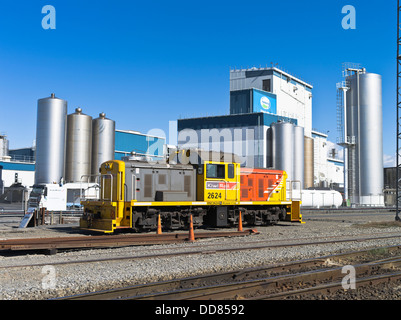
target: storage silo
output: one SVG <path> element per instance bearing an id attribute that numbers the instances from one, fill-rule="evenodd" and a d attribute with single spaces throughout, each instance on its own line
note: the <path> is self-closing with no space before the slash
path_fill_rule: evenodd
<path id="1" fill-rule="evenodd" d="M 296 186 L 303 190 L 304 186 L 304 128 L 299 126 L 294 126 L 294 138 L 293 165 L 293 180 L 298 182 L 299 180 L 300 184 Z"/>
<path id="2" fill-rule="evenodd" d="M 383 187 L 383 143 L 382 120 L 382 79 L 380 75 L 372 73 L 367 73 L 362 69 L 347 79 L 349 89 L 346 94 L 347 104 L 347 134 L 348 140 L 352 142 L 348 149 L 348 178 L 351 201 L 356 204 L 372 206 L 380 206 L 384 205 Z"/>
<path id="3" fill-rule="evenodd" d="M 65 178 L 66 182 L 83 182 L 88 181 L 89 176 L 91 173 L 92 126 L 92 117 L 82 113 L 82 108 L 76 108 L 74 113 L 67 116 L 67 128 L 66 153 Z"/>
<path id="4" fill-rule="evenodd" d="M 66 124 L 67 108 L 67 101 L 55 97 L 53 92 L 50 97 L 38 100 L 37 117 L 36 144 L 35 184 L 60 183 L 61 179 L 64 175 L 65 155 Z"/>
<path id="5" fill-rule="evenodd" d="M 274 164 L 273 158 L 272 141 L 272 129 L 270 126 L 266 131 L 266 167 L 269 168 L 273 168 Z"/>
<path id="6" fill-rule="evenodd" d="M 286 171 L 287 175 L 287 180 L 290 181 L 294 180 L 293 168 L 294 144 L 294 126 L 292 123 L 284 122 L 280 122 L 276 123 L 272 123 L 271 127 L 272 129 L 272 143 L 273 165 L 274 169 L 282 170 Z"/>
<path id="7" fill-rule="evenodd" d="M 93 119 L 92 124 L 92 154 L 91 175 L 99 175 L 99 169 L 102 163 L 110 160 L 114 160 L 115 148 L 115 121 L 108 119 L 104 113 L 100 113 L 99 118 Z"/>
<path id="8" fill-rule="evenodd" d="M 306 189 L 314 187 L 314 141 L 312 138 L 304 136 L 304 188 Z"/>
<path id="9" fill-rule="evenodd" d="M 9 143 L 7 139 L 6 135 L 0 135 L 0 158 L 8 156 L 9 152 Z"/>

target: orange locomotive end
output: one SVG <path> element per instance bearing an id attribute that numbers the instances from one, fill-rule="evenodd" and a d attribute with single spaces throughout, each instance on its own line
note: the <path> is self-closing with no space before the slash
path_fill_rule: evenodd
<path id="1" fill-rule="evenodd" d="M 266 169 L 254 168 L 256 169 L 248 168 L 241 168 L 240 186 L 240 197 L 241 201 L 268 201 L 275 197 L 276 194 L 280 192 L 284 184 L 284 190 L 285 188 L 285 172 L 280 170 Z"/>

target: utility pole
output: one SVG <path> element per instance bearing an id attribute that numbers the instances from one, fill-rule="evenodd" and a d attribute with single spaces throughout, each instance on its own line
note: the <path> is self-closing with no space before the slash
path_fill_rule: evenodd
<path id="1" fill-rule="evenodd" d="M 401 153 L 400 149 L 401 143 L 401 135 L 400 128 L 401 124 L 400 119 L 401 111 L 400 113 L 401 104 L 400 97 L 401 93 L 400 86 L 401 81 L 400 66 L 401 62 L 400 51 L 401 42 L 400 35 L 400 26 L 401 28 L 400 13 L 401 8 L 400 5 L 400 0 L 397 0 L 397 61 L 397 99 L 396 97 L 397 103 L 397 138 L 396 143 L 397 147 L 396 154 L 396 214 L 395 221 L 401 221 L 400 215 L 401 203 L 400 204 L 401 198 L 401 184 L 400 180 L 401 176 L 400 172 L 401 168 L 400 159 Z"/>

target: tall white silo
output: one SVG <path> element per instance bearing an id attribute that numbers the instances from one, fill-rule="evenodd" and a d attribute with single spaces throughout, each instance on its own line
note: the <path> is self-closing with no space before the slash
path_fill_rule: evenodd
<path id="1" fill-rule="evenodd" d="M 98 175 L 101 164 L 105 162 L 110 160 L 114 160 L 115 148 L 115 121 L 108 119 L 104 113 L 100 113 L 98 118 L 92 120 L 92 150 L 91 171 L 92 175 Z"/>
<path id="2" fill-rule="evenodd" d="M 294 147 L 293 156 L 293 180 L 299 182 L 299 188 L 302 189 L 304 188 L 304 128 L 299 126 L 294 126 L 294 138 L 293 149 Z"/>
<path id="3" fill-rule="evenodd" d="M 59 183 L 64 176 L 65 154 L 66 127 L 67 105 L 67 101 L 58 98 L 52 93 L 50 97 L 38 100 L 37 115 L 36 146 L 35 184 Z"/>
<path id="4" fill-rule="evenodd" d="M 287 180 L 290 181 L 294 180 L 294 167 L 293 163 L 294 149 L 294 126 L 292 123 L 284 122 L 279 122 L 277 123 L 272 123 L 271 127 L 272 131 L 272 143 L 273 165 L 274 169 L 282 170 L 286 171 L 287 175 Z"/>
<path id="5" fill-rule="evenodd" d="M 365 69 L 361 69 L 351 76 L 346 77 L 348 89 L 346 94 L 347 116 L 346 130 L 347 136 L 347 140 L 352 142 L 348 147 L 348 180 L 351 202 L 355 204 L 370 206 L 384 206 L 383 183 L 383 151 L 382 104 L 382 77 L 378 74 L 370 73 L 366 73 Z"/>
<path id="6" fill-rule="evenodd" d="M 67 128 L 66 153 L 65 178 L 66 182 L 87 182 L 91 172 L 92 126 L 92 117 L 82 113 L 82 108 L 76 108 L 74 113 L 67 116 Z"/>

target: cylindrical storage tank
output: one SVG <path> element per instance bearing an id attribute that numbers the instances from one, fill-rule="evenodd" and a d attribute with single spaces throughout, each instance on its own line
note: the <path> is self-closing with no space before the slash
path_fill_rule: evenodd
<path id="1" fill-rule="evenodd" d="M 266 167 L 268 168 L 272 168 L 273 166 L 273 161 L 272 142 L 272 128 L 267 128 L 266 133 Z"/>
<path id="2" fill-rule="evenodd" d="M 294 145 L 293 168 L 293 179 L 294 181 L 298 181 L 301 183 L 297 184 L 297 188 L 302 189 L 304 188 L 304 128 L 299 126 L 294 126 Z"/>
<path id="3" fill-rule="evenodd" d="M 4 192 L 4 184 L 2 178 L 2 174 L 3 166 L 0 165 L 0 194 L 1 196 Z"/>
<path id="4" fill-rule="evenodd" d="M 52 93 L 50 97 L 38 100 L 37 119 L 36 144 L 35 184 L 60 183 L 61 179 L 64 175 L 65 159 L 66 120 L 67 112 L 67 101 L 55 97 Z"/>
<path id="5" fill-rule="evenodd" d="M 354 198 L 356 203 L 375 206 L 384 204 L 383 189 L 383 139 L 382 116 L 382 79 L 380 75 L 371 73 L 360 73 L 347 78 L 350 89 L 347 93 L 347 135 L 355 138 L 355 148 L 350 148 L 349 157 L 350 166 L 349 171 L 349 183 L 355 176 L 355 181 L 350 188 L 354 188 Z M 359 111 L 358 108 L 358 92 L 359 94 Z"/>
<path id="6" fill-rule="evenodd" d="M 0 158 L 8 156 L 9 151 L 8 144 L 9 146 L 8 141 L 5 135 L 4 136 L 0 136 Z"/>
<path id="7" fill-rule="evenodd" d="M 312 138 L 304 136 L 304 187 L 305 189 L 312 188 L 314 185 L 314 143 Z"/>
<path id="8" fill-rule="evenodd" d="M 275 169 L 282 170 L 286 171 L 287 175 L 287 181 L 292 181 L 294 177 L 293 172 L 294 140 L 294 126 L 292 123 L 284 122 L 279 122 L 271 124 L 272 132 L 272 144 L 273 162 L 273 166 Z"/>
<path id="9" fill-rule="evenodd" d="M 100 113 L 99 118 L 93 119 L 92 124 L 92 155 L 91 174 L 94 176 L 99 174 L 99 169 L 102 163 L 110 160 L 114 160 L 115 146 L 115 121 L 108 119 L 104 113 Z"/>
<path id="10" fill-rule="evenodd" d="M 66 150 L 66 155 L 65 178 L 66 182 L 87 182 L 91 172 L 92 126 L 92 117 L 87 115 L 83 114 L 81 108 L 76 108 L 75 113 L 71 114 L 67 116 L 67 127 Z"/>
<path id="11" fill-rule="evenodd" d="M 337 208 L 341 206 L 343 202 L 342 194 L 337 191 L 333 190 L 301 190 L 301 207 L 311 207 L 315 208 L 328 207 L 332 208 L 333 207 Z"/>

